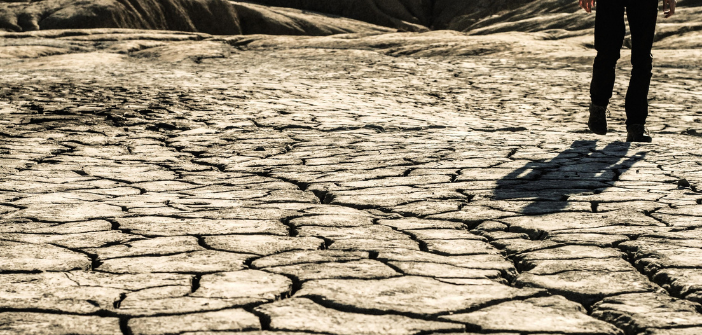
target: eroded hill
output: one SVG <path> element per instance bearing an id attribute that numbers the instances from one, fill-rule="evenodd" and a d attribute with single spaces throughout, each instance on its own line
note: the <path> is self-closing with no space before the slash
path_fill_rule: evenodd
<path id="1" fill-rule="evenodd" d="M 508 31 L 539 31 L 553 29 L 562 29 L 573 31 L 593 28 L 595 15 L 589 15 L 579 10 L 577 0 L 547 0 L 543 1 L 523 0 L 351 0 L 328 1 L 324 0 L 263 0 L 241 1 L 213 0 L 50 0 L 31 1 L 1 0 L 0 4 L 0 29 L 14 32 L 53 29 L 119 28 L 173 30 L 227 35 L 242 34 L 309 35 L 327 35 L 343 33 L 368 33 L 394 31 L 421 31 L 446 29 L 481 34 Z M 688 23 L 688 30 L 695 30 L 702 18 L 698 6 L 702 5 L 702 0 L 680 0 L 681 13 L 671 21 Z"/>
<path id="2" fill-rule="evenodd" d="M 356 33 L 385 32 L 393 29 L 356 20 L 319 13 L 312 13 L 292 8 L 279 8 L 247 3 L 230 2 L 223 0 L 85 0 L 81 1 L 59 0 L 44 0 L 40 1 L 0 1 L 0 30 L 16 32 L 52 29 L 122 28 L 184 31 L 223 35 L 252 34 L 315 35 L 325 35 L 354 32 Z"/>
<path id="3" fill-rule="evenodd" d="M 0 0 L 0 29 L 9 32 L 23 32 L 36 30 L 111 28 L 192 32 L 213 35 L 294 35 L 323 36 L 350 33 L 372 35 L 394 32 L 426 32 L 432 30 L 452 30 L 474 35 L 516 32 L 540 33 L 536 39 L 551 40 L 566 40 L 579 47 L 591 48 L 595 15 L 586 13 L 578 8 L 577 0 L 495 0 L 335 0 L 263 0 L 241 1 L 213 0 L 47 0 L 32 1 Z M 656 39 L 656 47 L 668 49 L 695 49 L 702 46 L 702 0 L 682 0 L 676 15 L 668 19 L 660 19 Z M 403 48 L 414 48 L 411 44 Z M 443 51 L 447 46 L 439 46 Z"/>

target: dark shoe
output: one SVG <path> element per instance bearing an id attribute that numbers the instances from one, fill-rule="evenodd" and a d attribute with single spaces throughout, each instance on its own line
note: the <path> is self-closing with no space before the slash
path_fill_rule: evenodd
<path id="1" fill-rule="evenodd" d="M 609 113 L 608 109 L 606 107 L 593 104 L 590 104 L 589 110 L 590 114 L 588 124 L 589 129 L 594 133 L 600 135 L 606 135 L 608 130 L 607 121 L 607 117 Z"/>
<path id="2" fill-rule="evenodd" d="M 627 126 L 627 135 L 626 142 L 643 142 L 648 143 L 652 142 L 652 138 L 649 133 L 644 124 L 632 124 Z"/>

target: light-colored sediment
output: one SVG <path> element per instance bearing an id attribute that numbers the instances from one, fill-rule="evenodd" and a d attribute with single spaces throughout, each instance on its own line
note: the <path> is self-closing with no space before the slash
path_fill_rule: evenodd
<path id="1" fill-rule="evenodd" d="M 381 334 L 454 333 L 487 334 L 697 334 L 702 327 L 702 210 L 702 123 L 699 50 L 656 47 L 648 126 L 654 134 L 654 144 L 624 143 L 623 104 L 628 66 L 625 50 L 613 99 L 610 135 L 597 137 L 586 130 L 589 74 L 593 51 L 576 39 L 547 40 L 542 33 L 508 33 L 477 37 L 457 32 L 397 33 L 375 36 L 339 35 L 328 37 L 213 36 L 158 31 L 80 30 L 3 34 L 0 65 L 0 334 L 261 334 Z"/>

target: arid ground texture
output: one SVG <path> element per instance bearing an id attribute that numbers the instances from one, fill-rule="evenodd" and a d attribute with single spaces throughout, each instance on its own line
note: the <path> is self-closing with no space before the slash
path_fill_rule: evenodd
<path id="1" fill-rule="evenodd" d="M 245 34 L 142 26 L 75 27 L 71 29 L 34 29 L 8 29 L 0 34 L 0 334 L 124 335 L 159 334 L 217 335 L 276 334 L 698 335 L 702 333 L 702 39 L 702 7 L 681 6 L 677 17 L 660 21 L 650 99 L 652 144 L 625 143 L 623 102 L 630 67 L 627 45 L 622 49 L 608 136 L 593 135 L 586 126 L 592 58 L 592 16 L 572 11 L 517 18 L 519 6 L 489 9 L 484 16 L 458 19 L 434 29 L 437 16 L 394 21 L 398 26 L 310 12 L 301 0 L 297 9 L 273 7 L 274 3 L 238 4 L 261 11 L 323 17 L 316 24 L 350 29 L 320 33 Z M 26 8 L 64 1 L 6 2 L 7 8 Z"/>

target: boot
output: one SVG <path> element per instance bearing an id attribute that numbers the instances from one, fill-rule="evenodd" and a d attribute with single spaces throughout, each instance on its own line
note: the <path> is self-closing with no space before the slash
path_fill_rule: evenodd
<path id="1" fill-rule="evenodd" d="M 590 114 L 588 122 L 588 126 L 591 131 L 596 134 L 601 135 L 606 135 L 608 130 L 607 121 L 607 117 L 609 114 L 609 110 L 605 107 L 596 105 L 591 103 L 589 109 Z"/>
<path id="2" fill-rule="evenodd" d="M 626 142 L 643 142 L 648 143 L 652 142 L 652 138 L 649 133 L 644 124 L 632 124 L 627 126 L 627 135 Z"/>

